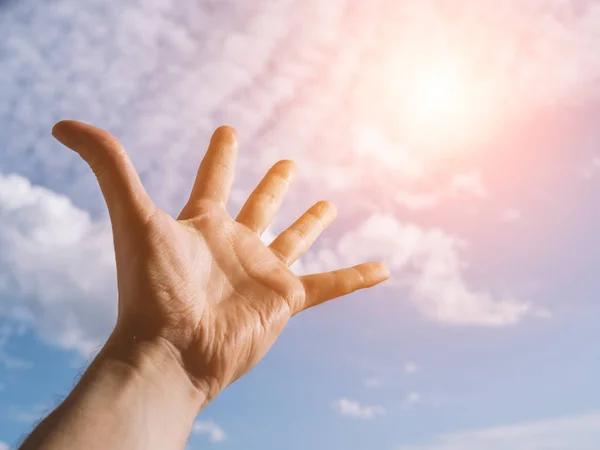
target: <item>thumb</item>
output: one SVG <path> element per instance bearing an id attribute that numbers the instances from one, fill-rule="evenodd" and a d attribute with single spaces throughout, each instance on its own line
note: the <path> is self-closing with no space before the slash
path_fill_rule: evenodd
<path id="1" fill-rule="evenodd" d="M 148 195 L 129 158 L 123 147 L 115 137 L 102 129 L 80 122 L 68 120 L 59 122 L 53 127 L 52 134 L 58 141 L 78 153 L 88 164 L 96 176 L 107 205 L 113 226 L 125 226 L 132 221 L 141 221 L 145 223 L 152 215 L 156 208 Z"/>

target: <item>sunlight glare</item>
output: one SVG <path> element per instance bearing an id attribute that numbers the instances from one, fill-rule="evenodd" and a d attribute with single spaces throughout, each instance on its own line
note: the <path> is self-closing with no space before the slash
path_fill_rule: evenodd
<path id="1" fill-rule="evenodd" d="M 437 143 L 439 150 L 448 149 L 467 142 L 475 131 L 478 120 L 477 104 L 473 87 L 469 85 L 465 76 L 452 66 L 438 65 L 417 72 L 412 84 L 412 93 L 409 103 L 408 127 L 411 136 L 419 141 Z"/>

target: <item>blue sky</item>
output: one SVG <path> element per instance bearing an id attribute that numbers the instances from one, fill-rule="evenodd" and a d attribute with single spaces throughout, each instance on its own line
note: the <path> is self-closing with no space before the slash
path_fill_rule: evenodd
<path id="1" fill-rule="evenodd" d="M 50 129 L 58 119 L 80 119 L 108 129 L 124 142 L 149 192 L 161 207 L 175 215 L 184 203 L 212 129 L 225 122 L 238 128 L 241 138 L 240 161 L 230 207 L 233 214 L 268 167 L 278 159 L 296 159 L 300 176 L 266 239 L 281 230 L 320 197 L 334 201 L 340 218 L 295 268 L 300 274 L 380 258 L 391 267 L 391 281 L 295 317 L 261 365 L 228 389 L 199 416 L 187 448 L 243 449 L 520 450 L 593 450 L 600 441 L 600 349 L 599 267 L 600 113 L 600 3 L 589 0 L 464 1 L 318 0 L 193 1 L 189 0 L 52 1 L 0 0 L 0 450 L 10 448 L 65 396 L 110 331 L 116 312 L 116 289 L 110 231 L 101 194 L 86 164 L 50 138 Z"/>

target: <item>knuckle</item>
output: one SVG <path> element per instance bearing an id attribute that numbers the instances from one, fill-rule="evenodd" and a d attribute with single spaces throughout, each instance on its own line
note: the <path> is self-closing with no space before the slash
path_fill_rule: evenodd
<path id="1" fill-rule="evenodd" d="M 271 251 L 286 265 L 288 265 L 289 261 L 289 257 L 285 254 L 284 254 L 282 250 L 281 250 L 275 246 L 270 246 Z"/>

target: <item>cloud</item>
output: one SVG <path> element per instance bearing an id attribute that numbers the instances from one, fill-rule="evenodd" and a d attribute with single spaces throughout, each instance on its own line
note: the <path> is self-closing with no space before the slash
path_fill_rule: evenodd
<path id="1" fill-rule="evenodd" d="M 414 209 L 434 208 L 447 198 L 448 189 L 485 198 L 486 191 L 479 168 L 461 166 L 461 154 L 448 153 L 444 134 L 430 127 L 418 132 L 437 139 L 439 146 L 422 146 L 410 127 L 412 95 L 418 76 L 448 66 L 466 81 L 482 120 L 468 132 L 474 140 L 494 127 L 506 127 L 547 107 L 600 100 L 596 43 L 600 38 L 600 3 L 558 0 L 525 2 L 464 1 L 450 8 L 435 1 L 405 2 L 386 0 L 353 3 L 288 0 L 277 2 L 216 2 L 208 8 L 201 2 L 178 2 L 174 0 L 132 0 L 117 8 L 105 8 L 103 0 L 47 2 L 24 0 L 3 5 L 4 20 L 0 38 L 3 69 L 0 74 L 0 167 L 20 175 L 3 176 L 1 240 L 8 250 L 0 257 L 1 314 L 30 323 L 52 342 L 88 354 L 105 338 L 116 315 L 116 290 L 110 232 L 96 183 L 84 163 L 52 141 L 48 133 L 55 120 L 70 117 L 89 121 L 110 129 L 125 143 L 150 192 L 161 206 L 173 213 L 185 200 L 205 144 L 213 127 L 228 121 L 240 129 L 241 143 L 237 188 L 253 187 L 257 176 L 279 158 L 296 158 L 300 166 L 297 196 L 336 195 L 340 211 L 347 205 L 372 212 L 388 211 L 388 201 Z M 404 280 L 416 280 L 411 294 L 416 306 L 428 316 L 446 323 L 500 325 L 515 323 L 535 310 L 526 302 L 474 290 L 467 285 L 459 254 L 460 240 L 444 232 L 375 215 L 336 244 L 336 252 L 320 252 L 326 261 L 358 261 L 361 255 L 383 256 Z M 451 160 L 450 182 L 422 192 L 418 186 L 431 184 L 442 164 Z M 379 246 L 377 251 L 351 249 L 351 239 L 359 238 Z M 27 179 L 48 188 L 32 187 Z M 422 29 L 432 30 L 424 40 Z M 306 271 L 299 262 L 295 271 Z"/>
<path id="2" fill-rule="evenodd" d="M 333 408 L 341 414 L 342 416 L 354 419 L 369 420 L 373 419 L 378 416 L 386 414 L 386 410 L 383 406 L 375 405 L 374 406 L 364 405 L 357 401 L 345 398 L 341 398 L 333 404 Z"/>
<path id="3" fill-rule="evenodd" d="M 580 167 L 579 172 L 584 179 L 590 179 L 595 176 L 600 169 L 600 156 L 595 156 L 589 161 Z"/>
<path id="4" fill-rule="evenodd" d="M 0 240 L 3 250 L 0 260 L 0 314 L 36 328 L 44 338 L 64 348 L 75 350 L 89 356 L 106 338 L 116 317 L 116 282 L 110 225 L 104 216 L 94 220 L 88 212 L 77 207 L 66 197 L 45 188 L 34 186 L 25 178 L 14 175 L 0 175 Z M 416 272 L 412 285 L 412 297 L 418 308 L 430 317 L 443 322 L 462 324 L 505 325 L 515 323 L 533 310 L 529 304 L 509 299 L 497 300 L 487 293 L 470 291 L 464 282 L 461 262 L 458 255 L 459 241 L 440 230 L 425 230 L 415 225 L 401 223 L 391 216 L 375 215 L 342 237 L 332 251 L 323 249 L 293 268 L 299 273 L 354 263 L 364 259 L 383 258 L 395 272 L 411 277 L 410 272 Z M 15 365 L 16 361 L 2 352 L 4 363 Z M 267 243 L 273 235 L 269 230 L 264 237 Z"/>
<path id="5" fill-rule="evenodd" d="M 512 223 L 517 222 L 522 219 L 522 214 L 520 210 L 514 208 L 510 208 L 503 211 L 500 216 L 501 221 L 507 223 Z"/>
<path id="6" fill-rule="evenodd" d="M 29 369 L 33 367 L 33 363 L 13 356 L 7 353 L 6 347 L 11 337 L 15 332 L 15 327 L 4 323 L 0 328 L 0 364 L 4 366 L 8 370 L 18 370 Z M 16 332 L 18 334 L 22 329 Z"/>
<path id="7" fill-rule="evenodd" d="M 7 443 L 0 441 L 0 450 L 10 450 L 10 449 Z"/>
<path id="8" fill-rule="evenodd" d="M 476 170 L 465 172 L 451 173 L 448 181 L 439 181 L 435 187 L 428 191 L 421 192 L 415 189 L 402 188 L 396 192 L 394 198 L 398 204 L 410 210 L 420 210 L 431 209 L 439 206 L 441 202 L 449 198 L 455 198 L 466 194 L 481 199 L 486 198 L 488 193 L 483 181 L 481 172 Z"/>
<path id="9" fill-rule="evenodd" d="M 409 362 L 404 365 L 404 369 L 405 373 L 410 374 L 416 373 L 419 369 L 419 367 L 416 363 L 412 362 Z"/>
<path id="10" fill-rule="evenodd" d="M 478 197 L 482 198 L 486 196 L 487 192 L 482 180 L 481 172 L 477 171 L 469 171 L 471 172 L 459 173 L 454 174 L 450 183 L 451 190 L 456 194 L 463 192 L 468 192 Z"/>
<path id="11" fill-rule="evenodd" d="M 439 204 L 442 194 L 438 192 L 433 192 L 423 193 L 407 191 L 400 191 L 395 194 L 395 199 L 398 204 L 405 207 L 410 210 L 420 210 L 433 208 Z"/>
<path id="12" fill-rule="evenodd" d="M 8 412 L 8 418 L 13 421 L 17 422 L 28 423 L 33 423 L 37 422 L 43 418 L 49 411 L 48 405 L 37 404 L 27 409 L 18 408 L 14 407 L 10 408 Z"/>
<path id="13" fill-rule="evenodd" d="M 103 0 L 90 0 L 82 7 L 74 0 L 49 3 L 24 0 L 3 5 L 4 26 L 0 33 L 3 70 L 0 79 L 0 124 L 0 141 L 4 142 L 0 162 L 6 171 L 15 171 L 67 194 L 79 204 L 94 199 L 93 208 L 99 208 L 99 198 L 84 169 L 69 152 L 57 148 L 47 135 L 54 120 L 75 116 L 110 128 L 126 142 L 149 188 L 162 204 L 172 207 L 184 199 L 205 141 L 213 127 L 227 121 L 240 128 L 243 146 L 240 168 L 247 174 L 257 173 L 280 157 L 294 157 L 306 163 L 305 171 L 322 180 L 319 189 L 348 190 L 354 195 L 374 165 L 401 178 L 416 179 L 428 175 L 430 158 L 445 159 L 443 149 L 430 156 L 409 142 L 410 99 L 419 75 L 451 63 L 469 85 L 469 94 L 482 112 L 482 126 L 470 129 L 470 135 L 490 125 L 484 119 L 499 116 L 505 122 L 517 115 L 529 115 L 548 105 L 598 99 L 600 67 L 595 56 L 600 10 L 598 3 L 560 0 L 521 2 L 465 1 L 450 8 L 432 0 L 417 2 L 386 0 L 353 4 L 351 9 L 341 2 L 287 0 L 279 2 L 217 2 L 208 8 L 201 2 L 178 2 L 174 0 L 131 0 L 119 8 L 103 8 Z M 437 136 L 437 129 L 425 129 L 426 137 Z M 424 40 L 422 29 L 432 30 Z"/>
<path id="14" fill-rule="evenodd" d="M 199 435 L 208 435 L 210 441 L 216 443 L 222 442 L 226 439 L 226 435 L 223 429 L 213 421 L 206 421 L 196 420 L 192 427 L 192 433 Z"/>
<path id="15" fill-rule="evenodd" d="M 335 267 L 350 265 L 366 260 L 382 260 L 387 263 L 392 271 L 392 277 L 397 283 L 410 286 L 411 298 L 418 309 L 427 316 L 437 321 L 460 325 L 504 326 L 517 323 L 527 315 L 534 314 L 539 315 L 539 311 L 528 302 L 509 298 L 496 298 L 488 292 L 471 290 L 466 283 L 463 271 L 464 263 L 460 257 L 459 250 L 463 245 L 462 241 L 439 229 L 425 229 L 410 223 L 403 223 L 393 216 L 378 214 L 368 218 L 354 229 L 342 236 L 333 249 L 321 249 L 308 255 L 304 260 L 305 269 L 310 273 Z"/>
<path id="16" fill-rule="evenodd" d="M 446 434 L 430 442 L 417 445 L 401 446 L 397 450 L 550 450 L 596 450 L 600 439 L 600 414 L 591 414 L 578 416 L 540 421 L 500 427 Z"/>
<path id="17" fill-rule="evenodd" d="M 0 256 L 0 313 L 19 322 L 36 328 L 43 337 L 67 349 L 73 349 L 87 355 L 94 351 L 108 334 L 116 316 L 117 295 L 111 232 L 107 220 L 92 220 L 89 213 L 76 207 L 68 198 L 41 187 L 34 186 L 26 179 L 17 175 L 0 175 L 0 243 L 3 250 Z"/>
<path id="18" fill-rule="evenodd" d="M 420 393 L 416 392 L 411 392 L 409 393 L 408 393 L 403 401 L 402 406 L 407 409 L 408 409 L 418 404 L 422 401 L 422 396 Z"/>
<path id="19" fill-rule="evenodd" d="M 381 385 L 381 381 L 379 378 L 375 377 L 369 377 L 364 380 L 364 386 L 368 388 L 376 388 L 380 386 Z"/>

